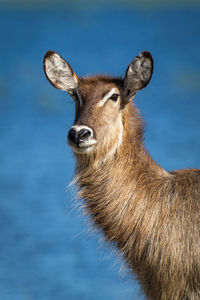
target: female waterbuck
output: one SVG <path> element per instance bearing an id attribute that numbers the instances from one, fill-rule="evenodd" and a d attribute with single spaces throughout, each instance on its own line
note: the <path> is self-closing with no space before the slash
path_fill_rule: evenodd
<path id="1" fill-rule="evenodd" d="M 122 254 L 128 265 L 139 281 L 148 299 L 157 300 L 200 300 L 200 170 L 195 169 L 167 172 L 153 161 L 144 147 L 143 142 L 143 123 L 137 109 L 132 101 L 138 90 L 144 88 L 150 81 L 153 69 L 153 61 L 149 52 L 143 52 L 132 61 L 127 70 L 124 78 L 116 78 L 105 76 L 78 77 L 67 62 L 56 52 L 47 51 L 44 60 L 44 68 L 46 76 L 52 85 L 59 89 L 67 91 L 74 99 L 76 107 L 75 121 L 68 134 L 68 143 L 74 151 L 77 163 L 76 172 L 76 182 L 79 189 L 79 197 L 85 200 L 85 208 L 91 216 L 94 222 L 104 233 L 107 240 L 114 243 Z"/>

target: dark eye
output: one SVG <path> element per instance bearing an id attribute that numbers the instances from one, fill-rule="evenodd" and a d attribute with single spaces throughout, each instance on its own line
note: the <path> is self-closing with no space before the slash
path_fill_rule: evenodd
<path id="1" fill-rule="evenodd" d="M 111 99 L 113 101 L 117 101 L 117 100 L 119 96 L 118 94 L 114 94 L 108 99 Z"/>

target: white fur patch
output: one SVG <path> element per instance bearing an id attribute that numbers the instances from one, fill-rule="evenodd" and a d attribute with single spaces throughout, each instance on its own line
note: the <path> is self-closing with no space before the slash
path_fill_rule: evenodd
<path id="1" fill-rule="evenodd" d="M 98 102 L 98 105 L 99 107 L 103 106 L 106 101 L 115 93 L 119 93 L 119 92 L 116 88 L 112 88 L 103 98 L 103 99 Z"/>
<path id="2" fill-rule="evenodd" d="M 51 83 L 57 88 L 63 90 L 69 91 L 74 89 L 77 88 L 78 83 L 77 79 L 69 65 L 59 54 L 55 52 L 48 56 L 47 56 L 44 63 L 45 69 L 46 74 Z"/>
<path id="3" fill-rule="evenodd" d="M 79 131 L 82 129 L 86 129 L 90 131 L 91 132 L 91 136 L 93 136 L 93 132 L 91 128 L 85 125 L 74 125 L 70 128 L 72 128 L 78 132 Z"/>

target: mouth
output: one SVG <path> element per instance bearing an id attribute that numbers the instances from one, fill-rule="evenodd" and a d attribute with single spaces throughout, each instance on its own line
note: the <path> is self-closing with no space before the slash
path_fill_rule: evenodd
<path id="1" fill-rule="evenodd" d="M 97 143 L 95 139 L 91 139 L 87 141 L 77 143 L 77 144 L 72 141 L 68 138 L 68 144 L 74 151 L 75 152 L 79 154 L 83 154 L 91 152 L 94 147 L 95 144 Z"/>

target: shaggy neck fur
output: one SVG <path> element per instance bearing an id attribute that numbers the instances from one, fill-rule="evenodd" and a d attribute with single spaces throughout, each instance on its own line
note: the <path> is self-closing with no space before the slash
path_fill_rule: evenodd
<path id="1" fill-rule="evenodd" d="M 181 283 L 185 281 L 183 272 L 174 271 L 174 266 L 178 270 L 183 264 L 183 256 L 186 254 L 176 250 L 181 240 L 181 233 L 174 230 L 174 226 L 181 226 L 180 221 L 177 217 L 176 203 L 172 200 L 172 179 L 173 175 L 165 171 L 151 159 L 149 155 L 143 146 L 143 125 L 136 109 L 129 103 L 123 112 L 123 121 L 124 131 L 122 144 L 115 154 L 99 166 L 95 163 L 96 155 L 86 157 L 81 155 L 77 155 L 77 184 L 80 190 L 79 197 L 85 199 L 85 207 L 95 223 L 105 234 L 107 240 L 114 243 L 119 249 L 129 266 L 136 275 L 149 299 L 160 300 L 179 299 L 185 299 L 182 290 Z M 179 282 L 180 288 L 173 286 L 175 282 Z M 178 244 L 175 245 L 169 242 L 175 239 Z M 169 293 L 173 290 L 173 294 Z"/>

